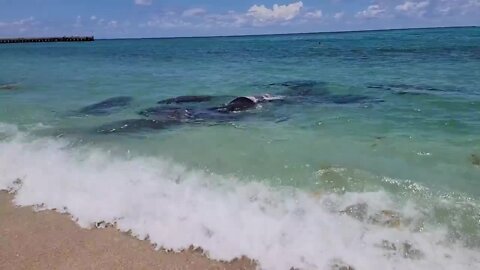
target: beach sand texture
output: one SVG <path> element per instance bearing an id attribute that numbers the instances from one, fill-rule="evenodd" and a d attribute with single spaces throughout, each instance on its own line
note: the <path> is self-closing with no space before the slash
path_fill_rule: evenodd
<path id="1" fill-rule="evenodd" d="M 113 228 L 85 230 L 79 227 L 67 216 L 51 211 L 34 212 L 30 207 L 15 207 L 12 202 L 13 196 L 4 192 L 0 192 L 0 269 L 5 270 L 28 269 L 67 269 L 71 270 L 92 269 L 187 269 L 197 270 L 210 269 L 215 270 L 256 269 L 251 261 L 245 258 L 226 263 L 210 260 L 199 251 L 189 250 L 177 253 L 162 250 L 156 251 L 148 241 L 141 241 L 125 233 L 119 232 Z"/>

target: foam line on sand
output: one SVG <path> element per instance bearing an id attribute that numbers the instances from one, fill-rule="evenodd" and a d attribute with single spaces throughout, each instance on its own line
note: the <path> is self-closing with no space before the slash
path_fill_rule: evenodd
<path id="1" fill-rule="evenodd" d="M 149 242 L 136 239 L 125 233 L 120 232 L 113 228 L 97 229 L 82 229 L 73 222 L 69 216 L 50 211 L 34 212 L 31 207 L 15 207 L 12 202 L 13 196 L 0 190 L 0 269 L 6 270 L 27 269 L 68 269 L 72 270 L 89 269 L 187 269 L 197 270 L 210 269 L 220 270 L 255 269 L 254 264 L 246 258 L 238 259 L 231 262 L 221 262 L 210 260 L 198 250 L 186 250 L 178 253 L 155 249 Z"/>

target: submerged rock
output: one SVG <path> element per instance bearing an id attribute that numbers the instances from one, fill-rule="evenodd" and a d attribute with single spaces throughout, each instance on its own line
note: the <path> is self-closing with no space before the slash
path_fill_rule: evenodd
<path id="1" fill-rule="evenodd" d="M 355 270 L 355 268 L 353 266 L 349 265 L 342 260 L 340 259 L 334 259 L 330 264 L 330 269 L 333 270 Z"/>
<path id="2" fill-rule="evenodd" d="M 103 115 L 108 114 L 112 112 L 117 109 L 120 109 L 127 106 L 131 103 L 133 99 L 132 97 L 125 96 L 121 96 L 119 97 L 115 97 L 107 99 L 98 103 L 93 104 L 85 107 L 79 110 L 79 113 L 87 115 Z"/>
<path id="3" fill-rule="evenodd" d="M 424 258 L 425 255 L 424 254 L 421 250 L 414 248 L 413 245 L 407 242 L 403 242 L 402 245 L 401 249 L 403 257 L 407 259 L 418 260 Z"/>
<path id="4" fill-rule="evenodd" d="M 425 256 L 424 252 L 418 249 L 414 248 L 412 243 L 407 242 L 403 242 L 399 244 L 396 244 L 387 240 L 383 240 L 381 244 L 377 245 L 379 247 L 390 253 L 389 255 L 399 255 L 406 259 L 417 260 L 423 259 Z"/>
<path id="5" fill-rule="evenodd" d="M 401 223 L 401 214 L 395 211 L 389 210 L 383 210 L 378 213 L 374 215 L 369 218 L 369 221 L 373 224 L 386 227 L 396 228 L 400 227 Z"/>
<path id="6" fill-rule="evenodd" d="M 368 204 L 366 203 L 360 203 L 358 204 L 357 204 L 349 206 L 340 212 L 340 213 L 345 214 L 351 217 L 360 221 L 364 221 L 366 219 L 368 212 Z"/>
<path id="7" fill-rule="evenodd" d="M 404 219 L 400 213 L 395 211 L 389 210 L 383 210 L 373 215 L 369 216 L 368 213 L 368 209 L 369 207 L 367 203 L 359 203 L 347 207 L 343 210 L 339 212 L 362 222 L 366 221 L 367 222 L 374 225 L 392 228 L 397 228 L 403 225 L 407 225 L 411 223 L 411 220 L 407 219 Z"/>
<path id="8" fill-rule="evenodd" d="M 479 156 L 475 154 L 471 154 L 470 159 L 469 157 L 471 164 L 474 164 L 472 165 L 476 166 L 480 167 L 480 156 Z"/>
<path id="9" fill-rule="evenodd" d="M 398 250 L 397 249 L 396 245 L 394 244 L 396 243 L 393 243 L 387 240 L 383 240 L 381 244 L 377 245 L 379 247 L 385 250 L 394 251 Z"/>

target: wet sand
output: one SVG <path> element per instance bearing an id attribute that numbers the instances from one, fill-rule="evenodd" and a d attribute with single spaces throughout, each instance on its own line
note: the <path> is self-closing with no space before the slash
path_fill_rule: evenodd
<path id="1" fill-rule="evenodd" d="M 188 250 L 177 253 L 169 252 L 162 250 L 156 251 L 149 242 L 139 240 L 125 233 L 120 232 L 113 228 L 85 230 L 79 227 L 68 216 L 51 211 L 34 212 L 31 207 L 15 207 L 12 203 L 13 196 L 0 190 L 0 270 L 23 269 L 67 269 L 71 270 L 88 269 L 163 269 L 168 270 L 193 269 L 197 270 L 212 269 L 212 270 L 255 269 L 254 263 L 245 258 L 239 259 L 229 263 L 213 261 L 204 256 L 200 251 Z"/>

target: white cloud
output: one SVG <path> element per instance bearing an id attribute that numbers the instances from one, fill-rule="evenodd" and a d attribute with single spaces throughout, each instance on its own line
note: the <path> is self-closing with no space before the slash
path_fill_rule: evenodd
<path id="1" fill-rule="evenodd" d="M 457 15 L 476 14 L 480 14 L 480 0 L 440 0 L 436 4 L 435 10 L 438 14 L 443 15 Z"/>
<path id="2" fill-rule="evenodd" d="M 141 27 L 147 27 L 156 28 L 167 29 L 183 27 L 191 26 L 192 24 L 189 22 L 177 17 L 175 13 L 168 13 L 161 16 L 156 16 L 149 20 L 145 23 L 138 25 Z"/>
<path id="3" fill-rule="evenodd" d="M 193 9 L 188 9 L 183 12 L 182 15 L 184 17 L 193 17 L 202 15 L 206 14 L 206 10 L 201 8 L 191 8 Z"/>
<path id="4" fill-rule="evenodd" d="M 426 13 L 426 9 L 430 4 L 431 3 L 427 0 L 428 1 L 415 2 L 411 1 L 407 1 L 404 3 L 395 7 L 395 10 L 411 15 L 418 16 L 422 16 Z"/>
<path id="5" fill-rule="evenodd" d="M 206 22 L 207 27 L 213 27 L 217 26 L 220 27 L 240 27 L 246 25 L 250 22 L 250 19 L 244 14 L 240 14 L 234 11 L 230 11 L 226 13 L 228 14 L 213 14 L 205 16 Z"/>
<path id="6" fill-rule="evenodd" d="M 319 19 L 323 17 L 323 13 L 322 10 L 315 10 L 317 11 L 307 12 L 305 15 L 306 18 L 313 19 Z"/>
<path id="7" fill-rule="evenodd" d="M 381 8 L 380 5 L 376 4 L 375 5 L 371 5 L 365 10 L 358 12 L 356 15 L 357 18 L 366 19 L 370 19 L 384 17 L 382 16 L 386 15 L 386 9 Z"/>
<path id="8" fill-rule="evenodd" d="M 94 21 L 98 18 L 94 15 L 92 15 L 90 18 L 90 20 Z"/>
<path id="9" fill-rule="evenodd" d="M 289 21 L 293 19 L 298 16 L 300 12 L 303 7 L 303 2 L 299 1 L 291 4 L 286 5 L 282 5 L 274 4 L 271 10 L 263 5 L 254 5 L 248 10 L 247 15 L 254 19 L 256 22 L 265 23 L 278 22 L 285 21 Z"/>
<path id="10" fill-rule="evenodd" d="M 10 27 L 14 26 L 19 27 L 32 25 L 37 24 L 34 17 L 31 16 L 31 17 L 26 18 L 15 21 L 9 22 L 1 22 L 0 20 L 0 27 Z"/>
<path id="11" fill-rule="evenodd" d="M 153 1 L 151 0 L 134 0 L 134 2 L 136 5 L 140 5 L 147 6 L 151 5 Z"/>
<path id="12" fill-rule="evenodd" d="M 26 18 L 21 19 L 14 21 L 10 21 L 4 22 L 6 21 L 0 21 L 0 35 L 4 35 L 5 33 L 9 33 L 6 35 L 17 35 L 20 33 L 28 32 L 32 32 L 34 28 L 40 24 L 34 17 L 28 17 Z M 38 32 L 38 30 L 34 32 Z"/>
<path id="13" fill-rule="evenodd" d="M 343 18 L 345 14 L 344 12 L 338 12 L 336 13 L 335 13 L 333 17 L 335 18 L 333 19 L 339 20 Z"/>

